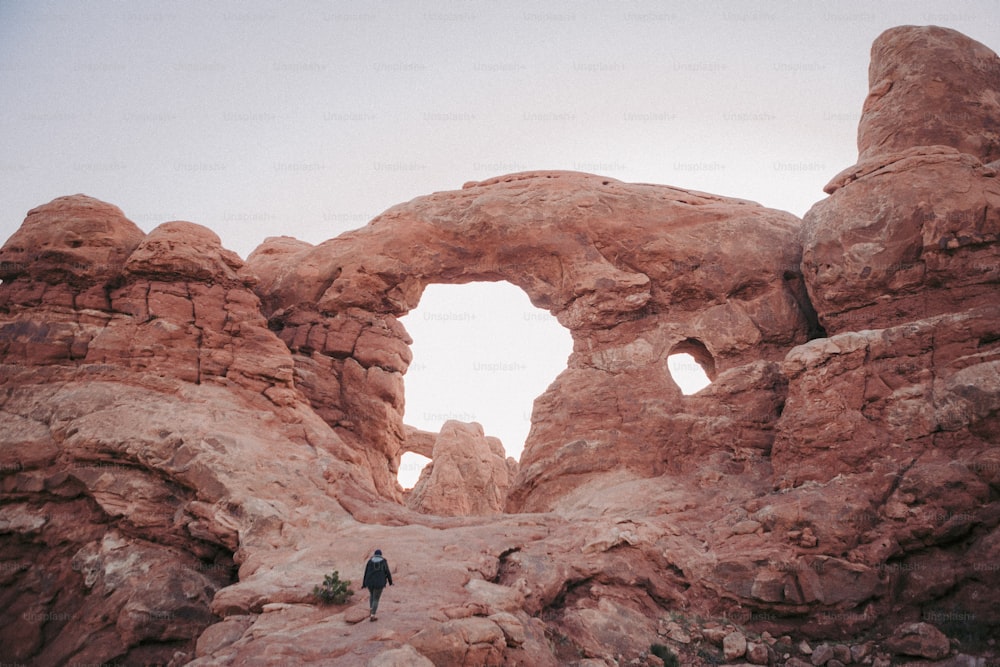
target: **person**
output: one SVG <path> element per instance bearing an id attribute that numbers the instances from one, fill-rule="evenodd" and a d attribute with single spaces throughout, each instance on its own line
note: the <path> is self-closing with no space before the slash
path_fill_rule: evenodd
<path id="1" fill-rule="evenodd" d="M 369 592 L 370 621 L 378 620 L 376 614 L 381 594 L 386 584 L 393 585 L 392 575 L 389 566 L 380 549 L 376 549 L 372 557 L 367 561 L 364 573 L 362 588 L 367 588 Z"/>

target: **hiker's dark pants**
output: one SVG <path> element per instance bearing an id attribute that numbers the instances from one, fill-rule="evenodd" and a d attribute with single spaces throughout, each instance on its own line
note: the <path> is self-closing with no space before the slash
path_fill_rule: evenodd
<path id="1" fill-rule="evenodd" d="M 371 615 L 376 615 L 380 597 L 384 589 L 381 587 L 376 588 L 371 586 L 369 589 L 370 597 L 369 606 Z"/>

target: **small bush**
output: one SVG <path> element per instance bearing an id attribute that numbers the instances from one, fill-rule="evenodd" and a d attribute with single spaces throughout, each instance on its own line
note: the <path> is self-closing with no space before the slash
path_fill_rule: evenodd
<path id="1" fill-rule="evenodd" d="M 349 587 L 351 581 L 341 581 L 339 577 L 339 572 L 335 570 L 331 574 L 326 575 L 322 586 L 315 586 L 312 594 L 324 602 L 340 605 L 345 603 L 354 593 Z"/>
<path id="2" fill-rule="evenodd" d="M 721 648 L 716 648 L 710 645 L 701 646 L 697 651 L 697 656 L 708 665 L 721 665 L 726 662 L 722 654 Z"/>
<path id="3" fill-rule="evenodd" d="M 650 648 L 650 653 L 662 660 L 665 667 L 679 667 L 680 664 L 678 658 L 670 648 L 661 644 L 653 644 Z"/>

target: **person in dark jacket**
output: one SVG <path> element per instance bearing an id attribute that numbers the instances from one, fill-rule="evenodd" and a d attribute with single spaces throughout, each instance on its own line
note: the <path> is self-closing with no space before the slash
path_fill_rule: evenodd
<path id="1" fill-rule="evenodd" d="M 386 584 L 393 585 L 392 577 L 389 566 L 380 549 L 376 549 L 373 556 L 367 562 L 364 574 L 362 587 L 369 590 L 370 621 L 377 620 L 376 614 L 381 594 Z"/>

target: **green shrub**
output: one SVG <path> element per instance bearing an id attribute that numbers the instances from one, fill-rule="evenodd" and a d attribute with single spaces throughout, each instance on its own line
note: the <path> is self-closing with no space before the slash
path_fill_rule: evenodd
<path id="1" fill-rule="evenodd" d="M 721 653 L 721 650 L 711 646 L 711 645 L 701 647 L 697 651 L 697 655 L 706 665 L 721 665 L 725 663 L 725 660 Z"/>
<path id="2" fill-rule="evenodd" d="M 345 603 L 354 593 L 349 587 L 351 581 L 341 581 L 339 577 L 339 572 L 335 570 L 331 574 L 326 575 L 322 586 L 315 586 L 312 594 L 324 602 L 340 605 Z"/>
<path id="3" fill-rule="evenodd" d="M 670 648 L 661 644 L 653 644 L 650 648 L 650 653 L 662 660 L 665 667 L 679 667 L 680 664 L 678 658 Z"/>

